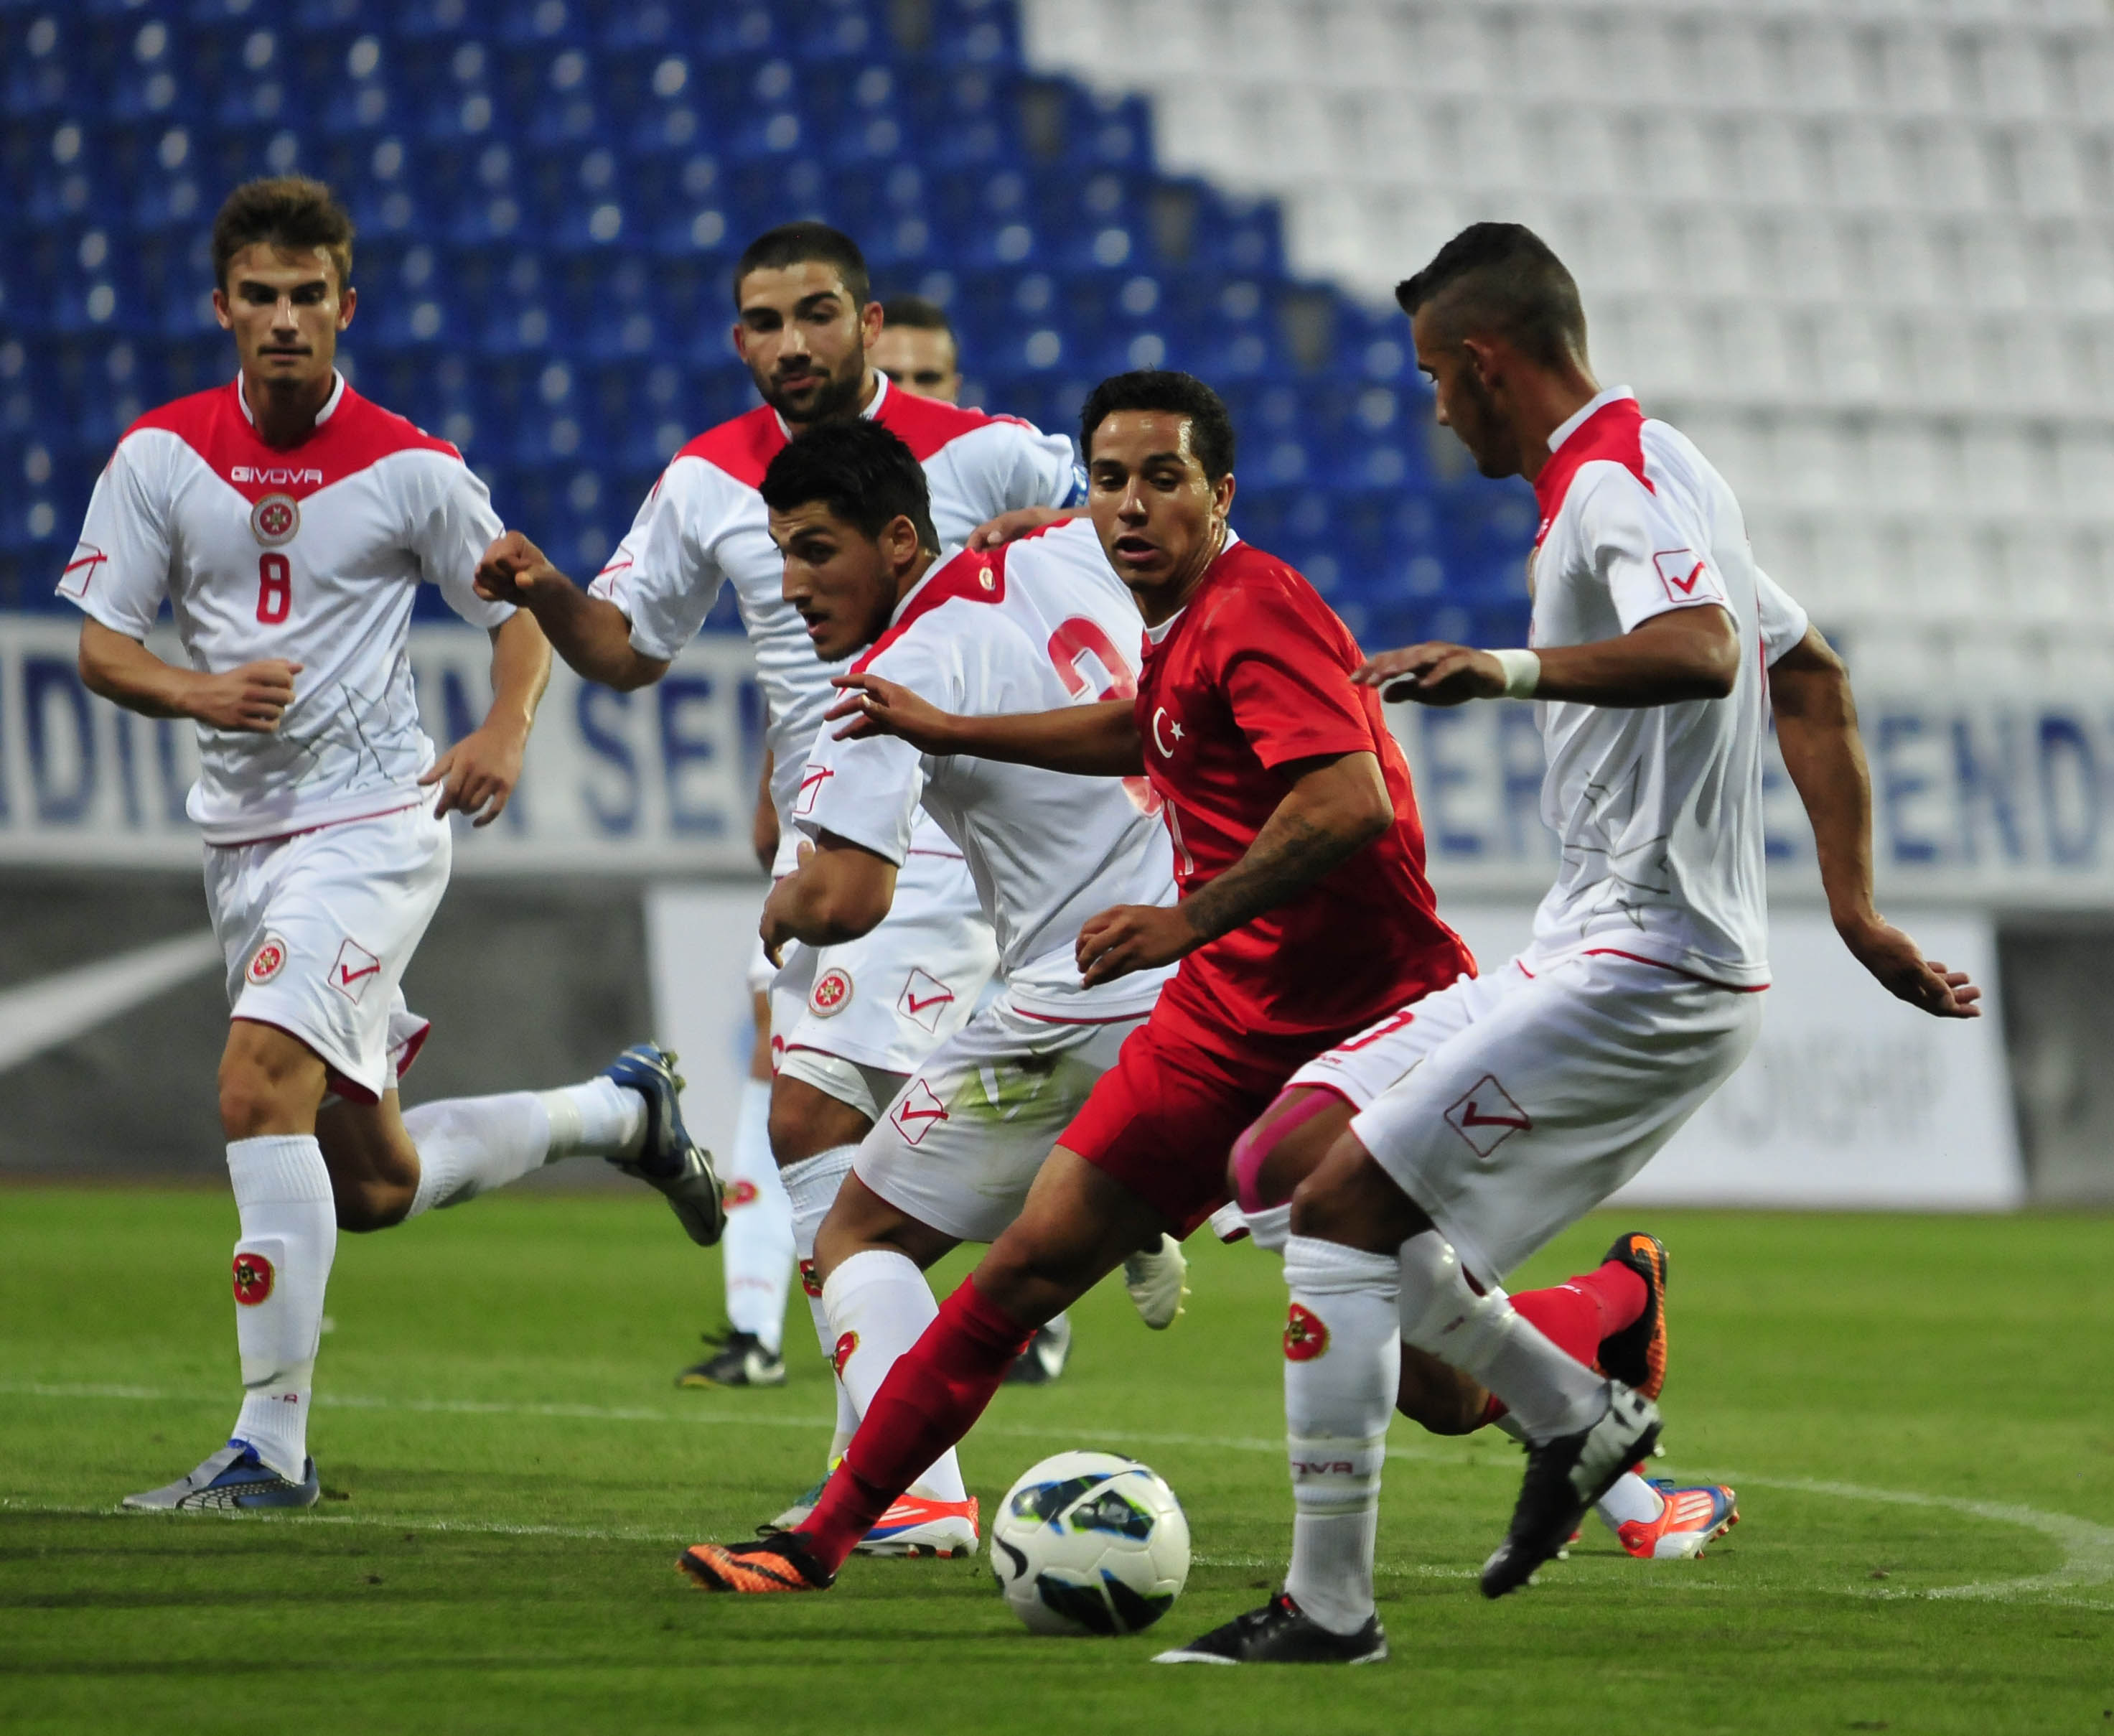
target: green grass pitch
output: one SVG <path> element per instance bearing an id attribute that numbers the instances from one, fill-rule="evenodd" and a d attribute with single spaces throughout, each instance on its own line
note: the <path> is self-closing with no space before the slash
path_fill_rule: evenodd
<path id="1" fill-rule="evenodd" d="M 987 1505 L 1036 1458 L 1073 1445 L 1132 1451 L 1166 1475 L 1188 1510 L 1198 1558 L 1184 1598 L 1156 1631 L 1124 1641 L 1036 1639 L 1018 1628 L 975 1562 L 853 1562 L 828 1596 L 749 1602 L 701 1596 L 671 1570 L 683 1542 L 744 1532 L 810 1481 L 827 1442 L 828 1386 L 795 1299 L 790 1386 L 760 1395 L 675 1390 L 670 1380 L 717 1309 L 716 1261 L 691 1249 L 652 1198 L 502 1197 L 339 1247 L 313 1445 L 330 1496 L 312 1517 L 117 1516 L 117 1497 L 179 1474 L 219 1442 L 235 1404 L 226 1269 L 233 1209 L 211 1193 L 11 1189 L 0 1206 L 0 1725 L 14 1735 L 107 1732 L 845 1730 L 1407 1732 L 2104 1731 L 2114 1724 L 2114 1272 L 2106 1218 L 2031 1216 L 2002 1221 L 1668 1214 L 1654 1223 L 1673 1251 L 1668 1468 L 1736 1481 L 1746 1522 L 1701 1563 L 1634 1564 L 1599 1528 L 1528 1592 L 1487 1605 L 1471 1581 L 1516 1492 L 1517 1453 L 1498 1435 L 1439 1442 L 1398 1421 L 1384 1506 L 1380 1593 L 1393 1660 L 1362 1671 L 1159 1670 L 1149 1656 L 1254 1605 L 1276 1583 L 1288 1533 L 1276 1342 L 1284 1294 L 1274 1260 L 1194 1241 L 1192 1303 L 1173 1331 L 1147 1335 L 1112 1285 L 1081 1307 L 1073 1370 L 1054 1388 L 1004 1390 L 963 1452 L 971 1485 Z M 1591 1262 L 1625 1221 L 1583 1225 L 1520 1276 L 1543 1281 Z"/>

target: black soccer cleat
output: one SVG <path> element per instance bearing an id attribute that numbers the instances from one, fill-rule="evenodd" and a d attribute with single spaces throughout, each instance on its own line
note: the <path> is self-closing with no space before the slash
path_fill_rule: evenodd
<path id="1" fill-rule="evenodd" d="M 1645 1308 L 1634 1322 L 1599 1342 L 1597 1361 L 1602 1372 L 1650 1399 L 1656 1400 L 1663 1390 L 1667 1360 L 1665 1295 L 1668 1268 L 1668 1252 L 1658 1238 L 1646 1232 L 1631 1232 L 1618 1238 L 1601 1263 L 1620 1263 L 1637 1274 L 1645 1284 L 1647 1297 Z"/>
<path id="2" fill-rule="evenodd" d="M 803 1534 L 789 1530 L 751 1541 L 725 1546 L 707 1543 L 693 1546 L 679 1558 L 676 1567 L 703 1590 L 748 1595 L 817 1592 L 829 1589 L 836 1576 L 825 1570 L 813 1556 Z"/>
<path id="3" fill-rule="evenodd" d="M 1389 1656 L 1384 1633 L 1376 1615 L 1353 1635 L 1338 1635 L 1322 1627 L 1303 1613 L 1288 1593 L 1281 1592 L 1264 1607 L 1242 1615 L 1187 1645 L 1155 1655 L 1155 1663 L 1227 1665 L 1254 1663 L 1329 1664 L 1361 1665 L 1384 1661 Z"/>
<path id="4" fill-rule="evenodd" d="M 1527 1447 L 1527 1468 L 1508 1535 L 1485 1563 L 1480 1575 L 1481 1590 L 1489 1599 L 1499 1597 L 1526 1584 L 1540 1567 L 1563 1550 L 1590 1509 L 1627 1469 L 1650 1454 L 1660 1435 L 1660 1417 L 1651 1402 L 1619 1381 L 1609 1381 L 1608 1408 L 1590 1428 Z"/>
<path id="5" fill-rule="evenodd" d="M 675 1383 L 681 1387 L 757 1387 L 784 1386 L 788 1376 L 782 1354 L 767 1350 L 755 1335 L 738 1330 L 730 1331 L 713 1354 L 680 1372 Z"/>
<path id="6" fill-rule="evenodd" d="M 677 1057 L 649 1042 L 629 1047 L 601 1072 L 619 1086 L 637 1092 L 644 1101 L 647 1122 L 642 1150 L 634 1158 L 610 1158 L 614 1166 L 661 1191 L 690 1239 L 700 1246 L 715 1246 L 725 1231 L 725 1213 L 722 1186 L 715 1172 L 710 1154 L 693 1142 L 684 1123 L 679 1095 L 685 1083 L 674 1072 Z"/>

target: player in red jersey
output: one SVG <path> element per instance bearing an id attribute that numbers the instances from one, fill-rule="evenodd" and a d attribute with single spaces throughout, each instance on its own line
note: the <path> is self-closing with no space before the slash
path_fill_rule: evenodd
<path id="1" fill-rule="evenodd" d="M 1148 371 L 1105 380 L 1082 412 L 1091 512 L 1108 559 L 1138 599 L 1146 631 L 1137 699 L 1007 717 L 951 717 L 872 676 L 845 677 L 852 726 L 902 735 L 927 753 L 973 755 L 1088 775 L 1146 776 L 1165 806 L 1182 897 L 1174 906 L 1117 906 L 1082 927 L 1076 955 L 1087 987 L 1178 960 L 1181 968 L 1043 1166 L 1023 1212 L 888 1376 L 817 1509 L 802 1528 L 739 1546 L 697 1546 L 681 1564 L 707 1588 L 745 1592 L 820 1590 L 894 1496 L 975 1422 L 1030 1332 L 1163 1230 L 1185 1235 L 1224 1201 L 1227 1151 L 1297 1066 L 1398 1005 L 1473 971 L 1468 950 L 1435 915 L 1407 767 L 1373 697 L 1349 681 L 1361 657 L 1351 634 L 1298 573 L 1230 533 L 1234 430 L 1217 395 L 1187 374 Z"/>

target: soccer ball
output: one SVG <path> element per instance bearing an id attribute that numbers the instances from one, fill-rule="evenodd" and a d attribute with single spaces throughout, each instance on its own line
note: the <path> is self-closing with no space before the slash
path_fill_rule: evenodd
<path id="1" fill-rule="evenodd" d="M 1038 1633 L 1110 1635 L 1137 1632 L 1150 1626 L 1172 1607 L 1186 1580 L 1192 1547 L 1187 1520 L 1171 1489 L 1157 1474 L 1137 1461 L 1104 1451 L 1074 1450 L 1049 1457 L 1025 1473 L 1004 1496 L 991 1528 L 991 1560 L 1003 1596 L 1025 1625 Z"/>

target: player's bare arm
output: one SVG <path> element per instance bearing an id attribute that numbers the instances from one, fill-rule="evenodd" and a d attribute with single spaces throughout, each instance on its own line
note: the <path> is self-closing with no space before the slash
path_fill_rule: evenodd
<path id="1" fill-rule="evenodd" d="M 1499 653 L 1434 641 L 1368 658 L 1352 678 L 1363 685 L 1380 687 L 1385 699 L 1447 708 L 1478 699 L 1528 698 L 1634 708 L 1725 697 L 1733 689 L 1741 655 L 1737 630 L 1723 607 L 1706 606 L 1673 610 L 1650 618 L 1619 637 L 1581 645 L 1549 648 L 1539 652 L 1540 676 L 1526 692 L 1517 691 Z"/>
<path id="2" fill-rule="evenodd" d="M 898 868 L 884 857 L 826 831 L 814 845 L 801 845 L 798 870 L 776 883 L 764 908 L 760 932 L 767 955 L 777 965 L 785 944 L 797 940 L 817 946 L 845 943 L 868 933 L 885 918 L 892 905 Z"/>
<path id="3" fill-rule="evenodd" d="M 1847 670 L 1818 629 L 1809 626 L 1805 638 L 1769 668 L 1770 694 L 1783 760 L 1813 828 L 1823 884 L 1837 931 L 1852 955 L 1889 992 L 1937 1017 L 1979 1018 L 1981 992 L 1965 974 L 1924 958 L 1911 937 L 1885 919 L 1874 908 L 1869 777 Z"/>
<path id="4" fill-rule="evenodd" d="M 519 778 L 529 734 L 551 669 L 551 649 L 533 616 L 522 611 L 492 632 L 493 703 L 483 725 L 438 756 L 419 781 L 423 786 L 440 785 L 434 817 L 461 811 L 480 829 L 501 817 Z"/>
<path id="5" fill-rule="evenodd" d="M 555 566 L 540 548 L 519 531 L 508 531 L 487 548 L 479 564 L 474 585 L 478 593 L 489 600 L 510 602 L 531 612 L 554 651 L 583 677 L 623 692 L 657 683 L 670 666 L 668 661 L 643 656 L 630 644 L 631 623 L 615 603 L 588 594 Z"/>
<path id="6" fill-rule="evenodd" d="M 771 781 L 776 757 L 767 748 L 762 756 L 756 805 L 752 821 L 752 849 L 760 866 L 767 875 L 771 870 L 780 841 L 780 823 L 771 794 Z"/>
<path id="7" fill-rule="evenodd" d="M 1132 776 L 1144 772 L 1142 744 L 1130 700 L 1096 702 L 1040 712 L 969 717 L 945 712 L 899 684 L 867 674 L 849 674 L 834 679 L 847 696 L 826 715 L 826 721 L 842 721 L 837 740 L 890 734 L 908 742 L 924 753 L 968 756 L 1085 776 Z"/>
<path id="8" fill-rule="evenodd" d="M 84 621 L 78 654 L 80 674 L 88 689 L 126 708 L 151 717 L 190 718 L 213 728 L 259 734 L 274 733 L 295 696 L 295 679 L 304 666 L 285 659 L 262 659 L 222 673 L 208 673 L 168 665 L 139 641 L 89 618 Z"/>
<path id="9" fill-rule="evenodd" d="M 1045 506 L 1033 506 L 1002 513 L 977 527 L 968 537 L 968 548 L 978 551 L 994 549 L 1036 530 L 1086 515 L 1086 507 L 1059 508 Z"/>
<path id="10" fill-rule="evenodd" d="M 1392 827 L 1396 816 L 1378 761 L 1370 752 L 1321 758 L 1288 768 L 1293 784 L 1238 863 L 1172 907 L 1123 906 L 1102 913 L 1082 925 L 1076 953 L 1084 983 L 1090 987 L 1139 970 L 1171 963 L 1302 892 Z"/>

